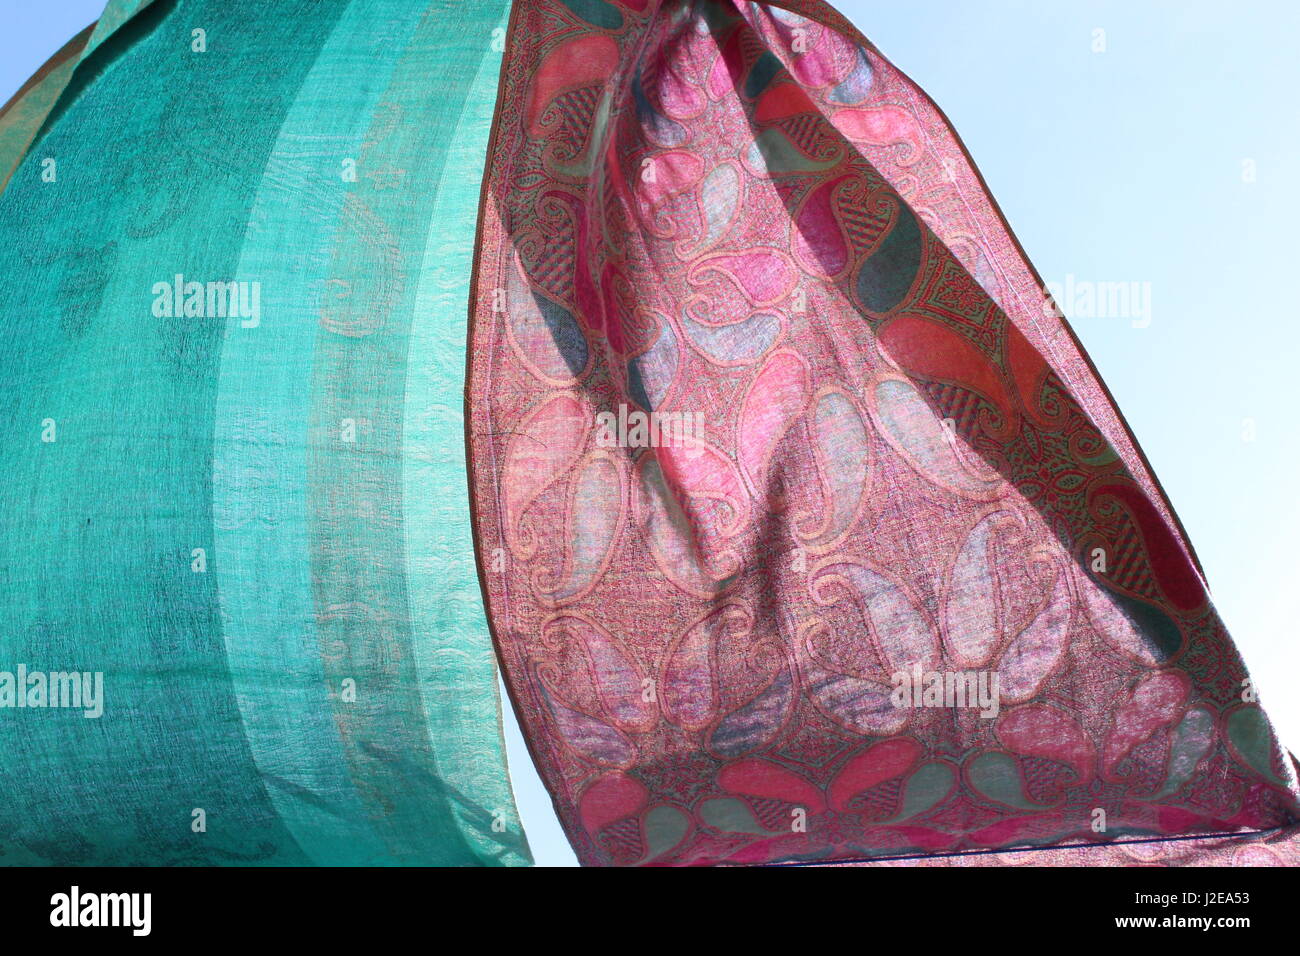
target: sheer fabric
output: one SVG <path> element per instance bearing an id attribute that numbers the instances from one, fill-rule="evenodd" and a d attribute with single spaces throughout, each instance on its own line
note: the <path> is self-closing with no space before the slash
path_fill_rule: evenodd
<path id="1" fill-rule="evenodd" d="M 1278 830 L 1296 821 L 1296 778 L 1259 707 L 1175 517 L 1087 359 L 1054 310 L 941 113 L 840 16 L 821 2 L 540 0 L 515 6 L 491 164 L 472 333 L 471 456 L 480 551 L 501 558 L 486 580 L 490 612 L 518 710 L 580 860 L 593 864 L 691 864 L 855 860 Z M 997 679 L 998 707 L 955 696 Z M 1114 862 L 1150 854 L 1089 851 L 1078 860 Z M 1293 853 L 1286 839 L 1256 845 L 1259 854 Z"/>
<path id="2" fill-rule="evenodd" d="M 493 657 L 472 556 L 461 415 L 469 273 L 486 143 L 495 101 L 505 2 L 411 4 L 403 0 L 279 4 L 161 0 L 109 7 L 96 35 L 0 198 L 0 257 L 3 503 L 0 507 L 0 671 L 102 673 L 102 716 L 44 706 L 4 711 L 0 843 L 7 863 L 178 864 L 518 864 L 530 862 L 506 774 Z"/>

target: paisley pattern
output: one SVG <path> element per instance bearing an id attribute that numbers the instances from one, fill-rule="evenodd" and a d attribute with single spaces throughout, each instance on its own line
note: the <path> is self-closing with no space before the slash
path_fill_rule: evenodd
<path id="1" fill-rule="evenodd" d="M 819 0 L 537 0 L 514 5 L 485 194 L 472 323 L 469 399 L 473 505 L 490 618 L 523 726 L 582 863 L 620 865 L 864 861 L 981 851 L 969 860 L 1015 863 L 1038 852 L 1090 862 L 1295 861 L 1296 776 L 1245 683 L 1247 673 L 1210 600 L 1189 543 L 1095 372 L 1050 305 L 953 133 L 935 107 L 837 13 Z M 997 709 L 897 705 L 897 675 L 915 672 L 995 674 L 1001 691 Z M 596 414 L 623 410 L 687 415 L 703 429 L 679 443 L 597 445 Z"/>

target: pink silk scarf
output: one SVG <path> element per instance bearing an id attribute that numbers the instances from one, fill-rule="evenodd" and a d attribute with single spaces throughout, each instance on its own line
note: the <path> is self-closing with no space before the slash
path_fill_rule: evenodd
<path id="1" fill-rule="evenodd" d="M 1017 243 L 944 115 L 838 13 L 818 0 L 534 0 L 514 4 L 484 193 L 467 390 L 472 505 L 488 613 L 515 706 L 561 820 L 583 863 L 678 865 L 914 859 L 976 863 L 1295 862 L 1296 774 L 1253 695 L 1244 665 L 1211 602 L 1191 545 L 1118 410 Z M 943 695 L 967 681 L 998 681 L 995 709 Z"/>

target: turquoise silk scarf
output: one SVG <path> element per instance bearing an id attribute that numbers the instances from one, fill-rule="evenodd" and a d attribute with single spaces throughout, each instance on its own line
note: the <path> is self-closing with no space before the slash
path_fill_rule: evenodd
<path id="1" fill-rule="evenodd" d="M 102 674 L 103 715 L 91 720 L 74 708 L 6 710 L 0 809 L 6 863 L 457 864 L 530 862 L 506 775 L 492 646 L 484 621 L 469 523 L 461 412 L 468 287 L 484 150 L 495 103 L 507 3 L 325 2 L 309 6 L 156 1 L 131 17 L 111 7 L 103 19 L 125 21 L 84 56 L 1 199 L 5 439 L 0 670 Z"/>

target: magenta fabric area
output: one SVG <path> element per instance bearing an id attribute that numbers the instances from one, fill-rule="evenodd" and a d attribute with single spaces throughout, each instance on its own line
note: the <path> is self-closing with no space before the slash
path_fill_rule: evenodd
<path id="1" fill-rule="evenodd" d="M 532 0 L 514 5 L 485 187 L 467 382 L 472 503 L 489 615 L 515 706 L 566 830 L 584 864 L 750 864 L 921 858 L 972 863 L 1295 862 L 1296 775 L 1254 696 L 1245 667 L 1210 600 L 1192 549 L 1133 438 L 938 108 L 823 2 Z"/>

